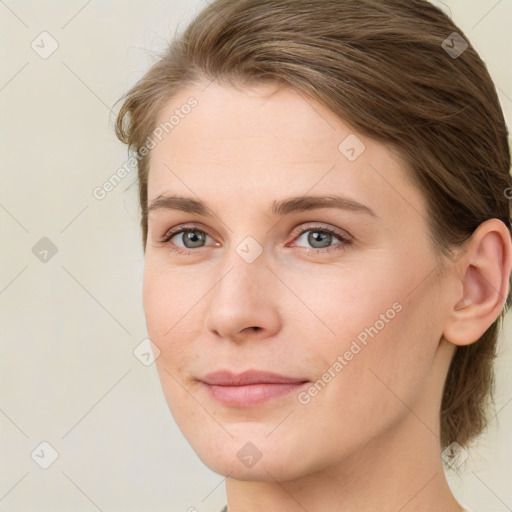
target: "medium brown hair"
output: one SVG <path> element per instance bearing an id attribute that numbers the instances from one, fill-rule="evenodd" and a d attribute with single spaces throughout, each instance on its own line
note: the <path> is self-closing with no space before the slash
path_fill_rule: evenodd
<path id="1" fill-rule="evenodd" d="M 207 79 L 245 86 L 269 80 L 285 84 L 325 105 L 356 130 L 396 150 L 406 164 L 410 178 L 427 199 L 429 232 L 436 255 L 452 256 L 486 219 L 498 218 L 511 230 L 509 203 L 505 191 L 511 186 L 508 133 L 495 88 L 484 63 L 461 30 L 445 14 L 425 0 L 217 0 L 201 11 L 183 33 L 174 39 L 163 56 L 126 95 L 116 122 L 116 134 L 137 154 L 143 245 L 147 239 L 147 186 L 150 152 L 140 152 L 151 136 L 161 109 L 178 91 Z M 511 292 L 500 315 L 479 340 L 467 346 L 457 346 L 445 383 L 440 414 L 442 448 L 454 442 L 466 447 L 486 427 L 494 386 L 493 363 L 504 313 L 510 307 Z M 449 54 L 448 48 L 463 48 L 466 42 L 468 47 L 459 55 Z"/>

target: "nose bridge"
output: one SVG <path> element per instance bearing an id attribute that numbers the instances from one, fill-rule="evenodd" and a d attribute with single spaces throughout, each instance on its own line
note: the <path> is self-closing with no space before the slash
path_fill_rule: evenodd
<path id="1" fill-rule="evenodd" d="M 268 276 L 264 275 L 269 272 L 266 267 L 267 263 L 262 253 L 258 257 L 254 258 L 254 250 L 248 247 L 243 243 L 233 248 L 224 263 L 221 275 L 218 279 L 212 298 L 212 307 L 214 300 L 219 305 L 227 305 L 231 308 L 238 304 L 240 307 L 251 304 L 255 305 L 260 300 L 259 295 L 265 291 L 264 287 L 260 286 Z"/>
<path id="2" fill-rule="evenodd" d="M 239 243 L 230 244 L 229 248 L 226 252 L 222 268 L 221 277 L 216 287 L 219 288 L 218 293 L 225 294 L 227 289 L 227 293 L 241 293 L 243 297 L 250 297 L 253 293 L 258 291 L 255 287 L 255 285 L 268 277 L 269 270 L 267 269 L 268 259 L 262 245 L 252 235 L 248 235 L 240 239 Z"/>
<path id="3" fill-rule="evenodd" d="M 206 322 L 206 328 L 224 337 L 233 339 L 237 338 L 244 329 L 257 327 L 259 331 L 272 331 L 277 327 L 278 323 L 276 308 L 271 296 L 272 287 L 264 284 L 273 274 L 267 269 L 267 262 L 262 249 L 255 240 L 244 240 L 234 247 L 225 261 L 220 274 L 212 291 Z"/>

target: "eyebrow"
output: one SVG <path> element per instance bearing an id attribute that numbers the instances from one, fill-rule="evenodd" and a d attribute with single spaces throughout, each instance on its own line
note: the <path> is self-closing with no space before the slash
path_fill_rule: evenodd
<path id="1" fill-rule="evenodd" d="M 365 213 L 378 218 L 374 211 L 369 207 L 352 199 L 345 196 L 333 195 L 327 196 L 300 196 L 288 198 L 278 201 L 274 201 L 270 209 L 271 216 L 284 216 L 292 213 L 324 208 L 332 208 Z M 148 205 L 148 212 L 161 209 L 170 210 L 177 210 L 201 216 L 215 216 L 211 209 L 203 202 L 193 198 L 174 195 L 159 195 Z"/>

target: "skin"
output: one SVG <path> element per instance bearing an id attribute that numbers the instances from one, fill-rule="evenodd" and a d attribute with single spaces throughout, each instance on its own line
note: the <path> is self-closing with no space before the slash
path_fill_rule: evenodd
<path id="1" fill-rule="evenodd" d="M 149 336 L 161 352 L 156 363 L 166 399 L 179 428 L 202 461 L 214 471 L 225 476 L 229 511 L 414 511 L 462 511 L 445 481 L 439 443 L 439 411 L 443 384 L 455 346 L 473 343 L 503 309 L 511 266 L 511 241 L 504 224 L 494 218 L 480 225 L 459 257 L 445 261 L 446 273 L 441 280 L 439 261 L 428 239 L 426 205 L 421 193 L 409 183 L 404 165 L 390 149 L 354 131 L 327 108 L 289 88 L 268 84 L 242 88 L 204 82 L 181 91 L 163 108 L 158 122 L 164 122 L 193 95 L 199 103 L 151 152 L 148 192 L 149 203 L 168 193 L 203 200 L 215 215 L 209 216 L 163 208 L 149 211 L 143 298 Z M 251 369 L 266 370 L 315 382 L 350 348 L 352 341 L 398 302 L 402 309 L 306 404 L 300 403 L 296 391 L 255 407 L 231 408 L 212 399 L 197 379 L 214 370 L 227 369 L 236 373 Z M 371 208 L 376 215 L 327 207 L 275 217 L 268 212 L 274 201 L 305 195 L 343 194 Z M 194 223 L 208 235 L 202 245 L 184 254 L 173 252 L 172 247 L 186 248 L 181 232 L 166 243 L 160 242 L 172 228 Z M 348 245 L 333 236 L 329 245 L 313 254 L 309 227 L 318 226 L 338 230 L 352 241 Z M 365 150 L 352 162 L 337 147 L 351 133 L 365 143 Z M 235 249 L 250 235 L 263 252 L 250 264 Z M 249 468 L 236 455 L 248 441 L 256 447 L 262 458 Z"/>

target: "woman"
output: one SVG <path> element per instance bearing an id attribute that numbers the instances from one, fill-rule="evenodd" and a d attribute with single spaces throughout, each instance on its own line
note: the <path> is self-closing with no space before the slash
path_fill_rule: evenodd
<path id="1" fill-rule="evenodd" d="M 135 151 L 138 169 L 145 265 L 143 300 L 149 336 L 161 354 L 156 361 L 165 396 L 178 426 L 202 461 L 215 472 L 226 476 L 228 511 L 459 511 L 463 510 L 444 479 L 443 462 L 457 468 L 470 444 L 485 428 L 492 384 L 492 363 L 503 314 L 510 304 L 511 228 L 508 199 L 510 159 L 506 127 L 494 86 L 483 62 L 459 28 L 443 13 L 424 0 L 248 1 L 218 0 L 208 5 L 125 97 L 116 126 L 118 137 Z"/>

